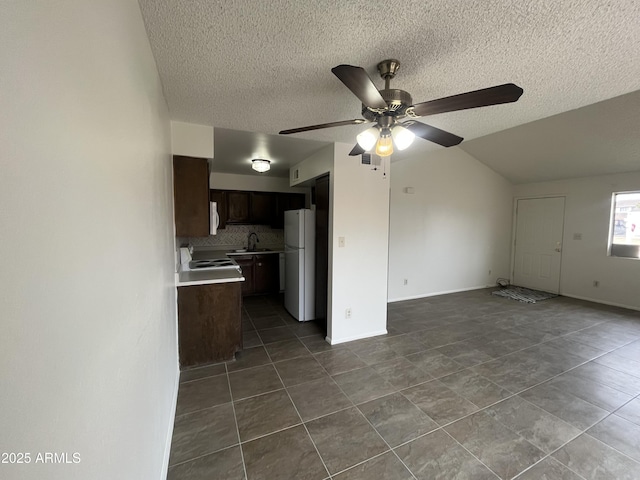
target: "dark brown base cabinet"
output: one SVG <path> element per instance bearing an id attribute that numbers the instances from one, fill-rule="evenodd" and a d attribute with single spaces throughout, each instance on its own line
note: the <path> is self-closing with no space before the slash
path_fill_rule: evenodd
<path id="1" fill-rule="evenodd" d="M 178 319 L 179 351 L 180 364 L 182 368 L 187 367 L 231 360 L 242 347 L 241 296 L 241 282 L 230 282 L 226 283 L 178 287 Z"/>
<path id="2" fill-rule="evenodd" d="M 242 270 L 242 274 L 245 279 L 242 283 L 241 292 L 242 296 L 250 295 L 254 293 L 254 289 L 253 272 L 254 272 L 253 265 L 254 261 L 252 255 L 248 255 L 244 256 L 237 256 L 233 258 L 238 264 Z"/>
<path id="3" fill-rule="evenodd" d="M 233 257 L 239 265 L 245 278 L 242 288 L 242 296 L 276 293 L 279 291 L 279 254 L 270 253 L 269 254 L 246 255 Z"/>
<path id="4" fill-rule="evenodd" d="M 253 274 L 254 278 L 254 294 L 264 294 L 277 293 L 279 290 L 279 254 L 264 254 L 262 255 L 256 255 L 254 262 L 254 270 Z"/>

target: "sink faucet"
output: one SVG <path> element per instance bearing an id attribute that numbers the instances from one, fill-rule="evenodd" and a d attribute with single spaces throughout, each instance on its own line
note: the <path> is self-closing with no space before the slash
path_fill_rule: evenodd
<path id="1" fill-rule="evenodd" d="M 259 243 L 259 239 L 256 233 L 251 231 L 248 235 L 247 244 L 247 250 L 252 251 L 256 250 L 256 243 Z M 252 238 L 256 239 L 255 240 L 252 246 Z"/>

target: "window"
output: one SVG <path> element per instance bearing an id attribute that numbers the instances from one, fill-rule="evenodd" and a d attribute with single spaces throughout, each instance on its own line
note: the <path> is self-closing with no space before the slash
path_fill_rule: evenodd
<path id="1" fill-rule="evenodd" d="M 609 255 L 619 257 L 640 258 L 640 192 L 625 192 L 613 194 L 613 207 L 612 212 Z"/>

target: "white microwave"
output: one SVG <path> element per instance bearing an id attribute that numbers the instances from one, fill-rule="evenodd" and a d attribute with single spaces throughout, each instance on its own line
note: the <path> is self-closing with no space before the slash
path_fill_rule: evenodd
<path id="1" fill-rule="evenodd" d="M 219 226 L 220 218 L 217 209 L 217 202 L 210 202 L 210 235 L 217 235 L 217 230 Z"/>

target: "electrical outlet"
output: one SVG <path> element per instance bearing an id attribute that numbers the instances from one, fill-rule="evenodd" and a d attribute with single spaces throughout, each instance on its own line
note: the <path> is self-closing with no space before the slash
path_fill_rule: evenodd
<path id="1" fill-rule="evenodd" d="M 351 308 L 347 308 L 345 311 L 345 318 L 347 319 L 351 318 L 352 312 Z"/>
<path id="2" fill-rule="evenodd" d="M 341 247 L 345 247 L 345 237 L 342 236 L 338 238 L 338 246 Z"/>
<path id="3" fill-rule="evenodd" d="M 594 280 L 593 283 L 593 287 L 599 287 L 599 282 L 598 280 Z"/>
<path id="4" fill-rule="evenodd" d="M 404 280 L 404 284 L 405 286 L 408 285 L 408 279 L 405 278 Z"/>

